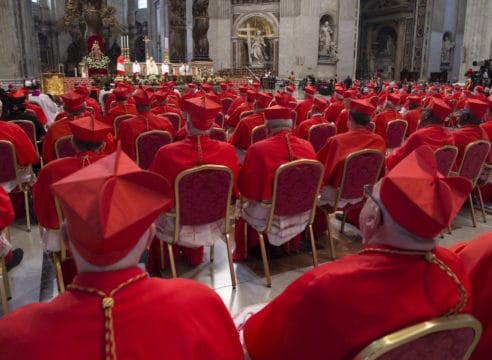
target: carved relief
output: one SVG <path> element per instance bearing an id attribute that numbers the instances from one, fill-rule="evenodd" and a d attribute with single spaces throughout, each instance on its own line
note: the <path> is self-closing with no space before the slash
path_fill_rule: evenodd
<path id="1" fill-rule="evenodd" d="M 193 3 L 192 13 L 193 15 L 193 31 L 194 59 L 199 60 L 209 60 L 209 43 L 207 38 L 207 34 L 209 27 L 209 23 L 208 10 L 209 0 L 194 0 Z"/>
<path id="2" fill-rule="evenodd" d="M 186 2 L 179 0 L 169 0 L 170 11 L 169 15 L 170 31 L 170 58 L 171 62 L 184 62 L 186 58 Z"/>

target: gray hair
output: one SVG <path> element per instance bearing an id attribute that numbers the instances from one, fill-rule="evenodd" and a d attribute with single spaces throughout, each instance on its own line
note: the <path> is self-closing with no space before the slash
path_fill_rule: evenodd
<path id="1" fill-rule="evenodd" d="M 284 130 L 292 130 L 292 119 L 277 119 L 273 120 L 265 121 L 268 128 L 271 133 L 275 133 Z"/>

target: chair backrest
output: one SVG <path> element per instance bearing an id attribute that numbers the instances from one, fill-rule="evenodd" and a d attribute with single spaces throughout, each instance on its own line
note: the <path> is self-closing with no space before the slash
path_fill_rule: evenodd
<path id="1" fill-rule="evenodd" d="M 314 149 L 316 153 L 323 147 L 328 139 L 333 136 L 337 134 L 337 129 L 334 124 L 324 123 L 316 124 L 310 127 L 308 134 L 308 141 L 312 144 Z"/>
<path id="2" fill-rule="evenodd" d="M 386 130 L 386 147 L 389 149 L 400 147 L 403 142 L 407 129 L 408 125 L 407 121 L 399 119 L 388 122 Z"/>
<path id="3" fill-rule="evenodd" d="M 179 240 L 179 228 L 183 225 L 201 225 L 211 223 L 226 218 L 228 214 L 229 205 L 231 200 L 234 178 L 232 170 L 225 166 L 221 165 L 202 165 L 182 171 L 176 178 L 174 186 L 175 196 L 176 218 L 176 222 L 179 226 L 175 226 L 175 241 Z M 229 229 L 229 221 L 224 221 L 224 233 L 227 233 Z"/>
<path id="4" fill-rule="evenodd" d="M 448 176 L 456 160 L 458 153 L 458 147 L 451 145 L 445 145 L 440 147 L 434 151 L 436 159 L 438 171 L 444 176 Z"/>
<path id="5" fill-rule="evenodd" d="M 244 117 L 254 113 L 254 110 L 246 110 L 248 111 L 244 111 L 240 113 L 240 119 L 244 118 Z"/>
<path id="6" fill-rule="evenodd" d="M 297 116 L 298 116 L 296 111 L 292 109 L 291 112 L 291 116 L 293 127 L 294 128 L 297 124 Z"/>
<path id="7" fill-rule="evenodd" d="M 371 123 L 370 121 L 366 127 L 367 130 L 373 132 L 375 131 L 375 123 L 371 121 Z"/>
<path id="8" fill-rule="evenodd" d="M 227 133 L 224 129 L 220 128 L 217 128 L 213 127 L 210 132 L 210 138 L 216 140 L 222 141 L 226 141 L 227 139 Z"/>
<path id="9" fill-rule="evenodd" d="M 167 117 L 169 119 L 175 130 L 176 131 L 177 131 L 181 128 L 180 127 L 181 120 L 179 115 L 175 113 L 171 112 L 167 112 L 159 114 L 159 116 Z"/>
<path id="10" fill-rule="evenodd" d="M 253 128 L 251 135 L 251 144 L 252 144 L 265 139 L 267 138 L 267 128 L 265 124 L 261 125 L 259 125 Z"/>
<path id="11" fill-rule="evenodd" d="M 33 122 L 28 120 L 11 120 L 8 122 L 14 123 L 20 127 L 21 127 L 23 131 L 24 131 L 31 141 L 36 149 L 37 149 L 37 144 L 36 131 L 35 126 Z"/>
<path id="12" fill-rule="evenodd" d="M 274 216 L 290 216 L 299 214 L 311 210 L 310 223 L 314 222 L 316 203 L 323 176 L 324 169 L 322 164 L 318 160 L 303 159 L 299 159 L 281 165 L 276 171 L 273 186 L 273 193 L 272 204 L 267 224 L 266 231 L 270 231 Z"/>
<path id="13" fill-rule="evenodd" d="M 479 177 L 486 159 L 489 153 L 491 145 L 489 141 L 483 140 L 477 140 L 470 143 L 466 146 L 462 160 L 458 171 L 458 175 L 462 176 L 470 180 L 474 187 Z"/>
<path id="14" fill-rule="evenodd" d="M 363 198 L 364 194 L 363 186 L 367 184 L 374 184 L 379 178 L 384 161 L 384 154 L 377 150 L 369 149 L 365 149 L 349 154 L 345 160 L 339 190 L 338 188 L 338 195 L 336 202 L 337 205 L 340 198 L 347 199 L 354 199 Z"/>
<path id="15" fill-rule="evenodd" d="M 131 118 L 135 116 L 136 115 L 130 114 L 125 114 L 117 116 L 114 120 L 113 127 L 114 135 L 116 138 L 118 131 L 119 127 L 123 121 Z"/>
<path id="16" fill-rule="evenodd" d="M 0 140 L 0 183 L 6 182 L 8 181 L 17 180 L 17 172 L 16 170 L 17 166 L 17 162 L 15 150 L 13 144 L 9 141 L 4 140 Z"/>
<path id="17" fill-rule="evenodd" d="M 397 331 L 374 341 L 360 352 L 353 360 L 372 360 L 376 359 L 383 360 L 411 359 L 432 360 L 467 360 L 470 356 L 476 345 L 482 332 L 482 328 L 480 322 L 472 316 L 463 314 L 450 317 L 445 317 L 423 322 Z"/>
<path id="18" fill-rule="evenodd" d="M 63 136 L 59 138 L 55 141 L 55 150 L 56 158 L 70 157 L 75 156 L 77 152 L 76 151 L 72 141 L 73 135 L 66 135 L 68 136 Z"/>
<path id="19" fill-rule="evenodd" d="M 215 119 L 215 123 L 221 127 L 222 129 L 224 126 L 224 113 L 220 112 L 216 115 Z"/>
<path id="20" fill-rule="evenodd" d="M 231 98 L 225 98 L 221 99 L 222 106 L 222 110 L 224 114 L 227 114 L 229 108 L 233 101 L 233 99 Z"/>
<path id="21" fill-rule="evenodd" d="M 156 130 L 150 130 L 152 131 L 141 132 L 137 137 L 135 141 L 136 159 L 136 163 L 143 169 L 148 169 L 153 160 L 155 155 L 159 149 L 163 146 L 172 142 L 172 137 L 170 133 L 166 131 Z"/>

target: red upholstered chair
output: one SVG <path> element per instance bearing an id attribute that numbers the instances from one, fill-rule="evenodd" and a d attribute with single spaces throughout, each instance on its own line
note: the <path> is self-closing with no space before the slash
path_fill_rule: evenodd
<path id="1" fill-rule="evenodd" d="M 179 115 L 175 113 L 171 112 L 166 112 L 158 115 L 159 116 L 167 117 L 169 119 L 173 126 L 176 132 L 181 128 L 181 119 Z"/>
<path id="2" fill-rule="evenodd" d="M 292 125 L 294 129 L 297 125 L 297 112 L 295 110 L 291 110 L 291 113 Z"/>
<path id="3" fill-rule="evenodd" d="M 386 130 L 386 147 L 390 152 L 392 148 L 393 149 L 400 147 L 403 142 L 407 129 L 408 125 L 407 121 L 399 119 L 388 122 Z"/>
<path id="4" fill-rule="evenodd" d="M 227 132 L 223 129 L 213 127 L 215 128 L 212 128 L 209 135 L 211 139 L 222 141 L 227 141 Z"/>
<path id="5" fill-rule="evenodd" d="M 227 114 L 229 108 L 233 101 L 233 99 L 231 98 L 225 98 L 221 99 L 223 114 Z"/>
<path id="6" fill-rule="evenodd" d="M 135 141 L 136 159 L 136 163 L 143 169 L 148 169 L 153 160 L 155 155 L 160 148 L 165 145 L 170 144 L 173 140 L 172 135 L 166 131 L 156 130 L 149 131 L 143 132 L 138 135 Z"/>
<path id="7" fill-rule="evenodd" d="M 434 154 L 435 153 L 438 171 L 444 176 L 448 176 L 456 160 L 458 153 L 458 147 L 451 145 L 444 145 L 435 150 Z"/>
<path id="8" fill-rule="evenodd" d="M 326 141 L 337 133 L 337 129 L 334 124 L 324 123 L 320 123 L 322 124 L 317 124 L 310 127 L 308 134 L 308 141 L 312 144 L 314 149 L 316 153 L 326 144 Z"/>
<path id="9" fill-rule="evenodd" d="M 271 280 L 267 255 L 265 246 L 264 237 L 267 233 L 271 231 L 273 222 L 275 216 L 295 216 L 310 211 L 310 215 L 307 227 L 308 227 L 312 251 L 313 261 L 313 266 L 317 267 L 317 255 L 314 240 L 313 225 L 319 191 L 324 169 L 322 164 L 316 160 L 301 159 L 282 164 L 276 171 L 273 186 L 273 197 L 271 203 L 266 203 L 263 205 L 270 208 L 269 214 L 265 228 L 257 231 L 259 235 L 259 239 L 267 285 L 269 288 L 271 285 Z M 248 249 L 247 240 L 247 223 L 245 220 L 245 237 L 246 254 Z"/>
<path id="10" fill-rule="evenodd" d="M 370 121 L 366 127 L 367 130 L 373 132 L 375 131 L 375 123 L 371 121 L 371 123 Z"/>
<path id="11" fill-rule="evenodd" d="M 472 197 L 473 191 L 476 191 L 479 199 L 484 222 L 486 222 L 486 216 L 481 192 L 477 185 L 479 179 L 487 157 L 489 153 L 491 145 L 489 141 L 482 140 L 478 140 L 468 144 L 465 149 L 463 157 L 457 173 L 457 175 L 465 177 L 472 183 L 473 187 L 468 199 L 472 218 L 473 227 L 476 227 L 476 217 Z"/>
<path id="12" fill-rule="evenodd" d="M 56 158 L 71 157 L 76 155 L 76 151 L 72 141 L 73 135 L 66 135 L 68 136 L 63 136 L 57 139 L 55 143 L 55 152 Z"/>
<path id="13" fill-rule="evenodd" d="M 395 360 L 408 359 L 431 360 L 467 360 L 471 355 L 479 339 L 482 332 L 482 327 L 479 321 L 470 315 L 461 314 L 453 316 L 439 318 L 416 324 L 394 332 L 374 341 L 361 351 L 353 360 Z"/>
<path id="14" fill-rule="evenodd" d="M 222 128 L 224 128 L 224 113 L 220 112 L 216 115 L 215 119 L 215 123 L 221 127 Z"/>
<path id="15" fill-rule="evenodd" d="M 122 114 L 124 115 L 117 116 L 114 120 L 113 127 L 114 135 L 115 139 L 117 136 L 118 130 L 121 123 L 123 121 L 134 117 L 136 115 L 130 114 Z"/>
<path id="16" fill-rule="evenodd" d="M 30 183 L 35 177 L 32 168 L 30 164 L 23 168 L 18 165 L 15 149 L 12 143 L 4 140 L 0 140 L 0 184 L 4 183 L 15 182 L 16 185 L 14 189 L 8 189 L 4 187 L 7 193 L 16 192 L 23 192 L 24 196 L 25 210 L 27 229 L 28 233 L 31 231 L 30 220 L 30 214 L 28 196 L 31 189 Z"/>
<path id="17" fill-rule="evenodd" d="M 29 138 L 33 144 L 37 154 L 41 162 L 41 166 L 43 166 L 44 165 L 43 160 L 40 154 L 39 149 L 40 141 L 37 140 L 36 131 L 36 130 L 35 126 L 33 122 L 28 120 L 11 120 L 8 122 L 14 123 L 23 129 L 23 130 Z"/>
<path id="18" fill-rule="evenodd" d="M 231 279 L 233 288 L 236 288 L 236 279 L 232 259 L 231 245 L 229 236 L 230 228 L 230 222 L 229 220 L 231 199 L 234 181 L 234 176 L 232 171 L 228 167 L 220 165 L 201 165 L 184 171 L 177 175 L 174 185 L 175 199 L 175 209 L 163 215 L 174 218 L 174 234 L 172 243 L 168 243 L 171 270 L 174 278 L 176 275 L 176 271 L 172 247 L 173 244 L 180 245 L 180 233 L 182 225 L 189 225 L 194 226 L 207 224 L 222 220 L 224 219 L 222 231 L 226 244 Z M 163 241 L 160 241 L 160 247 L 161 267 L 164 268 L 164 260 Z M 210 247 L 210 259 L 213 263 L 214 247 L 213 243 Z M 200 242 L 198 235 L 195 239 Z"/>
<path id="19" fill-rule="evenodd" d="M 347 210 L 355 208 L 362 207 L 365 201 L 364 192 L 364 186 L 368 184 L 374 184 L 378 181 L 384 161 L 384 154 L 379 151 L 370 149 L 365 149 L 349 154 L 345 160 L 340 184 L 336 191 L 336 198 L 333 204 L 327 204 L 318 207 L 326 215 L 327 229 L 332 257 L 335 258 L 335 248 L 329 215 L 339 210 L 343 211 L 343 218 L 340 231 L 343 233 Z M 341 199 L 346 204 L 341 206 Z M 347 202 L 351 199 L 353 203 Z"/>
<path id="20" fill-rule="evenodd" d="M 254 110 L 249 110 L 241 112 L 240 116 L 240 120 L 246 116 L 247 116 L 254 113 Z"/>
<path id="21" fill-rule="evenodd" d="M 267 129 L 266 125 L 259 125 L 255 127 L 254 127 L 251 134 L 251 144 L 255 143 L 262 140 L 266 139 L 268 134 L 267 133 Z"/>

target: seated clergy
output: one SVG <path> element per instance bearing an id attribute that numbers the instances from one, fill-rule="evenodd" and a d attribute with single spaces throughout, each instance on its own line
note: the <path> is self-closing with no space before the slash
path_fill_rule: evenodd
<path id="1" fill-rule="evenodd" d="M 278 167 L 287 162 L 299 159 L 317 159 L 312 146 L 308 141 L 299 138 L 291 133 L 292 126 L 291 109 L 276 105 L 265 109 L 264 114 L 269 135 L 267 139 L 255 143 L 251 145 L 245 155 L 244 162 L 239 175 L 239 187 L 242 197 L 241 217 L 236 219 L 235 230 L 235 241 L 234 260 L 242 260 L 245 255 L 244 223 L 245 219 L 256 229 L 263 229 L 266 224 L 269 208 L 264 206 L 261 202 L 271 202 L 273 196 L 272 192 L 275 173 Z M 269 243 L 273 245 L 283 244 L 295 237 L 295 241 L 290 245 L 297 251 L 299 247 L 300 236 L 295 236 L 305 229 L 309 220 L 309 211 L 299 216 L 276 216 L 273 221 L 272 231 L 267 234 Z M 248 248 L 258 245 L 258 237 L 255 231 L 248 231 Z"/>
<path id="2" fill-rule="evenodd" d="M 15 215 L 12 203 L 9 196 L 0 185 L 0 257 L 4 257 L 4 259 L 7 271 L 9 271 L 16 266 L 21 263 L 24 254 L 23 250 L 19 248 L 13 250 L 11 245 L 5 234 L 5 229 L 14 221 Z M 3 274 L 4 277 L 9 275 Z"/>
<path id="3" fill-rule="evenodd" d="M 37 182 L 34 184 L 32 192 L 33 196 L 34 209 L 40 226 L 44 228 L 42 237 L 44 250 L 56 252 L 61 251 L 61 242 L 60 233 L 58 230 L 60 226 L 55 206 L 54 196 L 51 190 L 51 185 L 56 182 L 77 171 L 91 164 L 105 156 L 102 150 L 105 145 L 105 140 L 112 131 L 111 127 L 90 117 L 82 117 L 69 122 L 69 126 L 73 134 L 72 142 L 77 153 L 75 157 L 64 157 L 53 161 L 40 169 Z M 76 272 L 75 263 L 71 259 L 62 263 L 63 279 L 66 284 L 70 283 Z"/>
<path id="4" fill-rule="evenodd" d="M 432 150 L 423 146 L 407 157 L 371 189 L 367 189 L 368 199 L 360 215 L 360 221 L 364 247 L 359 254 L 346 256 L 336 261 L 321 265 L 305 273 L 262 309 L 248 318 L 243 326 L 245 346 L 252 359 L 352 359 L 357 353 L 374 340 L 404 327 L 434 318 L 471 311 L 469 280 L 462 263 L 457 256 L 450 251 L 437 245 L 436 237 L 453 219 L 471 190 L 471 184 L 464 178 L 444 178 L 437 172 L 436 161 Z"/>
<path id="5" fill-rule="evenodd" d="M 232 170 L 236 185 L 239 168 L 239 163 L 233 147 L 228 143 L 212 139 L 208 136 L 214 124 L 215 117 L 222 108 L 221 104 L 206 95 L 198 97 L 183 99 L 183 110 L 188 114 L 186 126 L 188 134 L 183 140 L 161 147 L 157 153 L 149 169 L 160 174 L 166 178 L 173 185 L 179 173 L 190 168 L 207 164 L 224 165 Z M 185 261 L 189 265 L 197 265 L 202 262 L 204 248 L 202 244 L 212 244 L 214 240 L 222 238 L 222 227 L 215 223 L 198 226 L 182 226 L 180 234 L 180 243 L 184 246 L 174 247 L 176 252 L 181 251 Z M 157 237 L 164 241 L 171 242 L 174 235 L 174 219 L 163 215 L 156 220 L 157 230 Z M 154 241 L 149 258 L 148 271 L 153 272 L 157 270 L 158 249 L 158 241 Z M 235 185 L 235 193 L 238 197 L 238 192 Z"/>
<path id="6" fill-rule="evenodd" d="M 182 279 L 164 280 L 150 277 L 137 266 L 142 254 L 154 236 L 155 229 L 152 223 L 159 213 L 172 207 L 171 188 L 168 182 L 158 174 L 142 170 L 123 152 L 118 151 L 53 184 L 52 189 L 59 201 L 67 222 L 63 225 L 64 239 L 75 260 L 79 273 L 66 291 L 48 303 L 30 304 L 0 318 L 0 346 L 2 359 L 55 359 L 59 358 L 80 359 L 242 359 L 243 355 L 237 332 L 226 308 L 220 298 L 210 289 L 196 282 Z"/>

